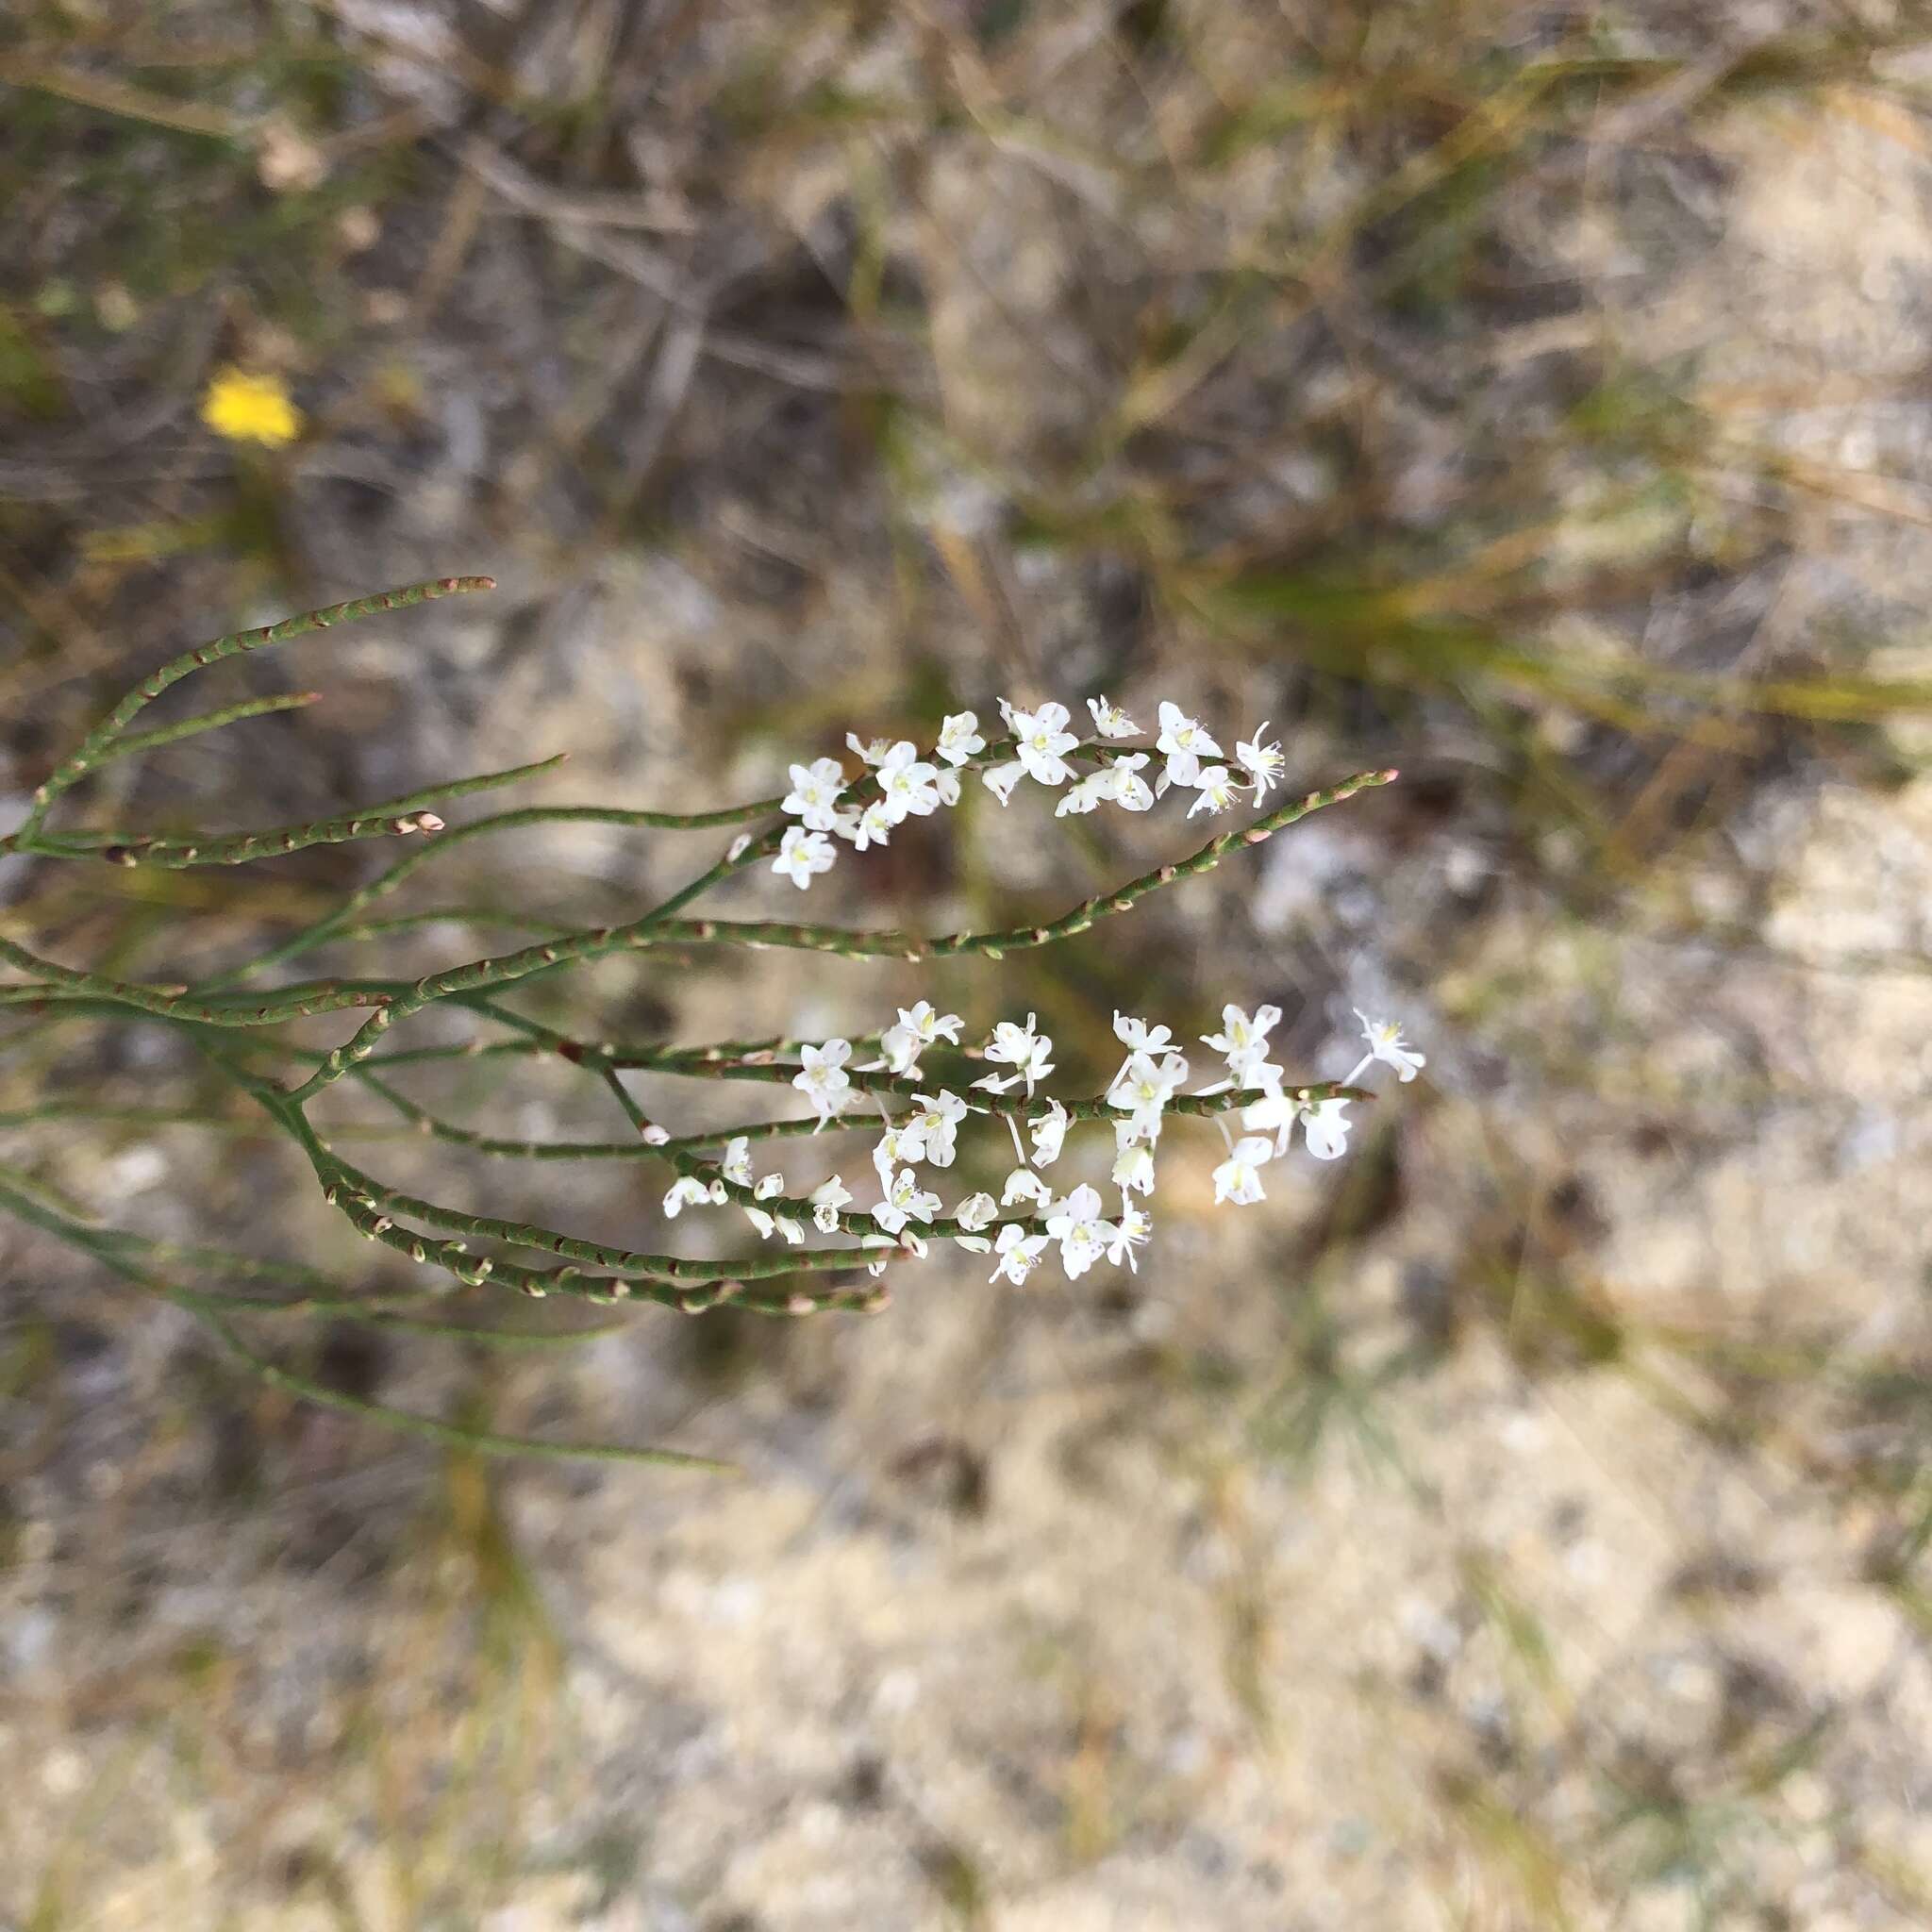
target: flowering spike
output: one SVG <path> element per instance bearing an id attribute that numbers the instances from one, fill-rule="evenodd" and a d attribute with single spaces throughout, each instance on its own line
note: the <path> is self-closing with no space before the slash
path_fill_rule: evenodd
<path id="1" fill-rule="evenodd" d="M 850 958 L 947 959 L 1045 945 L 1076 933 L 1394 774 L 1366 773 L 1289 803 L 1053 918 L 1003 930 L 926 934 L 688 915 L 703 893 L 758 868 L 803 889 L 838 863 L 841 841 L 863 850 L 961 800 L 963 777 L 975 771 L 1005 803 L 1026 782 L 1054 791 L 1057 814 L 1150 810 L 1167 791 L 1189 791 L 1188 818 L 1266 802 L 1284 762 L 1264 724 L 1227 760 L 1205 724 L 1162 702 L 1157 743 L 1133 745 L 1139 727 L 1105 697 L 1087 701 L 1096 739 L 1082 742 L 1063 704 L 999 705 L 1006 735 L 989 741 L 973 710 L 948 714 L 930 747 L 909 739 L 847 740 L 865 768 L 850 783 L 836 758 L 791 765 L 789 793 L 722 809 L 676 814 L 601 806 L 525 808 L 449 828 L 436 806 L 548 769 L 557 759 L 437 787 L 334 819 L 242 833 L 131 834 L 46 831 L 48 807 L 97 765 L 298 702 L 255 700 L 175 726 L 130 734 L 132 719 L 174 682 L 225 657 L 428 598 L 489 587 L 487 579 L 447 579 L 336 607 L 199 647 L 138 685 L 42 785 L 27 819 L 0 851 L 164 867 L 226 865 L 319 844 L 395 836 L 410 846 L 385 873 L 225 979 L 196 988 L 138 984 L 58 965 L 4 940 L 0 958 L 27 981 L 0 987 L 0 1006 L 132 1014 L 256 1033 L 251 1047 L 291 1073 L 281 1085 L 225 1055 L 216 1068 L 303 1151 L 327 1201 L 362 1236 L 468 1284 L 610 1303 L 638 1298 L 698 1314 L 728 1299 L 773 1315 L 882 1306 L 883 1289 L 803 1286 L 813 1274 L 862 1267 L 874 1279 L 943 1240 L 997 1258 L 993 1279 L 1024 1282 L 1051 1252 L 1071 1279 L 1100 1264 L 1135 1267 L 1166 1123 L 1240 1113 L 1245 1132 L 1215 1173 L 1218 1200 L 1261 1200 L 1260 1166 L 1286 1153 L 1296 1122 L 1317 1158 L 1342 1153 L 1357 1077 L 1379 1062 L 1407 1081 L 1425 1063 L 1392 1023 L 1359 1016 L 1369 1052 L 1345 1082 L 1289 1084 L 1266 1052 L 1278 1011 L 1224 1007 L 1221 1032 L 1200 1036 L 1225 1060 L 1226 1076 L 1193 1093 L 1171 1027 L 1115 1014 L 1125 1060 L 1103 1092 L 1074 1099 L 1044 1091 L 1055 1050 L 1035 1014 L 997 1022 L 982 1046 L 961 1046 L 962 1018 L 923 998 L 859 1040 L 750 1040 L 691 1047 L 578 1040 L 497 1002 L 503 991 L 625 953 L 695 946 L 790 947 Z M 662 830 L 735 829 L 722 858 L 624 925 L 572 928 L 519 915 L 525 943 L 409 979 L 314 980 L 262 993 L 239 985 L 323 945 L 437 919 L 505 924 L 498 916 L 443 909 L 354 923 L 435 855 L 503 829 L 565 822 Z M 735 1206 L 763 1246 L 749 1256 L 707 1260 L 589 1241 L 541 1224 L 472 1213 L 393 1189 L 341 1158 L 308 1119 L 310 1099 L 343 1081 L 391 1109 L 411 1131 L 483 1155 L 525 1160 L 660 1159 L 672 1169 L 663 1213 Z M 581 1069 L 625 1114 L 625 1139 L 498 1138 L 436 1116 L 391 1083 L 398 1064 L 478 1057 L 551 1057 Z M 789 1085 L 806 1104 L 799 1116 L 676 1134 L 644 1112 L 617 1076 L 621 1071 Z M 876 1136 L 877 1198 L 861 1208 L 837 1174 L 796 1196 L 777 1169 L 757 1172 L 755 1144 L 860 1128 Z M 999 1199 L 975 1191 L 949 1210 L 939 1188 L 976 1114 L 993 1113 L 1018 1157 Z M 1117 1217 L 1084 1181 L 1060 1195 L 1042 1178 L 1079 1123 L 1112 1121 Z M 362 1024 L 335 1044 L 299 1047 L 260 1032 L 285 1020 L 358 1008 Z M 474 1029 L 467 1041 L 391 1050 L 394 1029 L 434 1006 Z M 957 1072 L 924 1073 L 927 1053 L 986 1061 L 969 1094 Z M 883 1127 L 853 1104 L 862 1095 L 885 1114 Z"/>

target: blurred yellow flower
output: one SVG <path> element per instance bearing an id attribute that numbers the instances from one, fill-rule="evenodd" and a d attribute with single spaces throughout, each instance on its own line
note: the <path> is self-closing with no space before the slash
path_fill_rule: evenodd
<path id="1" fill-rule="evenodd" d="M 204 394 L 200 414 L 207 426 L 229 441 L 258 442 L 277 448 L 294 440 L 300 434 L 304 420 L 278 378 L 250 375 L 232 365 L 218 371 Z"/>

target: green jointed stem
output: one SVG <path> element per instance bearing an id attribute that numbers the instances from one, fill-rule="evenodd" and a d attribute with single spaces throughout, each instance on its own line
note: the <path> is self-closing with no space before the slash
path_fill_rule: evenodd
<path id="1" fill-rule="evenodd" d="M 25 988 L 0 988 L 0 1005 L 30 1005 L 42 1001 L 95 1000 L 173 1020 L 188 1020 L 221 1027 L 253 1027 L 352 1008 L 385 1008 L 393 994 L 358 989 L 312 991 L 294 997 L 267 995 L 255 1007 L 214 1007 L 160 989 L 114 980 L 59 966 L 38 958 L 14 942 L 0 939 L 0 960 L 42 976 L 42 983 Z"/>
<path id="2" fill-rule="evenodd" d="M 400 1226 L 386 1207 L 408 1201 L 376 1187 L 359 1193 L 343 1182 L 325 1188 L 325 1196 L 358 1231 L 417 1262 L 441 1266 L 470 1287 L 488 1281 L 537 1298 L 561 1293 L 607 1306 L 636 1299 L 695 1313 L 727 1301 L 756 1312 L 801 1314 L 826 1308 L 871 1309 L 882 1305 L 880 1291 L 839 1285 L 779 1293 L 746 1285 L 745 1273 L 718 1264 L 700 1274 L 694 1264 L 679 1263 L 680 1274 L 670 1281 L 660 1276 L 586 1273 L 579 1264 L 548 1271 L 472 1254 L 463 1241 L 449 1241 Z M 431 1208 L 439 1223 L 550 1251 L 551 1231 L 516 1228 L 514 1224 L 475 1222 Z M 848 1271 L 872 1256 L 822 1254 L 819 1266 Z M 767 1279 L 801 1272 L 796 1266 L 775 1268 L 766 1265 L 755 1272 Z M 521 1231 L 536 1238 L 525 1242 L 513 1239 Z"/>
<path id="3" fill-rule="evenodd" d="M 337 1195 L 334 1204 L 358 1220 L 357 1210 L 366 1210 L 366 1220 L 408 1218 L 454 1233 L 554 1256 L 586 1269 L 673 1286 L 694 1287 L 732 1280 L 770 1279 L 796 1273 L 843 1272 L 863 1264 L 870 1257 L 848 1250 L 800 1251 L 717 1261 L 650 1253 L 590 1241 L 536 1224 L 460 1212 L 384 1186 L 332 1154 L 323 1177 Z M 554 1288 L 555 1277 L 532 1274 L 499 1262 L 481 1262 L 481 1279 L 491 1276 L 519 1285 L 530 1279 Z M 480 1263 L 471 1255 L 450 1270 L 473 1284 Z M 406 1241 L 388 1242 L 407 1251 Z"/>
<path id="4" fill-rule="evenodd" d="M 442 783 L 339 817 L 233 834 L 191 834 L 129 840 L 123 835 L 87 835 L 86 843 L 101 858 L 124 866 L 183 869 L 195 866 L 235 865 L 285 855 L 317 845 L 421 833 L 433 838 L 441 827 L 421 825 L 416 815 L 430 806 L 512 784 L 558 765 L 568 754 L 559 755 L 502 772 Z"/>
<path id="5" fill-rule="evenodd" d="M 997 959 L 1007 952 L 1044 945 L 1083 932 L 1100 920 L 1124 913 L 1155 891 L 1211 870 L 1233 852 L 1260 842 L 1315 810 L 1344 800 L 1368 788 L 1391 782 L 1392 771 L 1358 774 L 1333 788 L 1308 794 L 1241 830 L 1223 834 L 1185 859 L 1163 865 L 1112 891 L 1090 898 L 1049 924 L 993 932 L 965 932 L 930 938 L 895 931 L 851 931 L 841 928 L 777 922 L 677 921 L 652 915 L 633 927 L 619 928 L 607 951 L 658 942 L 718 943 L 812 950 L 851 958 L 894 957 L 912 961 L 976 954 Z M 464 974 L 543 957 L 542 947 L 441 976 L 452 983 Z M 584 949 L 594 958 L 597 947 Z"/>
<path id="6" fill-rule="evenodd" d="M 494 590 L 494 579 L 485 576 L 443 577 L 351 600 L 285 619 L 274 625 L 231 633 L 172 659 L 131 689 L 35 791 L 32 809 L 13 838 L 22 844 L 32 841 L 52 804 L 101 760 L 143 708 L 181 679 L 227 658 L 277 644 L 299 636 L 445 596 Z"/>
<path id="7" fill-rule="evenodd" d="M 691 1289 L 806 1272 L 847 1271 L 862 1258 L 849 1252 L 821 1251 L 796 1257 L 753 1257 L 742 1265 L 654 1254 L 584 1241 L 549 1228 L 492 1217 L 464 1214 L 384 1186 L 327 1146 L 291 1098 L 217 1058 L 213 1063 L 259 1102 L 303 1148 L 328 1199 L 364 1234 L 422 1261 L 432 1259 L 473 1286 L 489 1277 L 537 1295 L 557 1291 L 621 1299 L 633 1295 L 680 1305 L 678 1298 L 646 1289 L 646 1281 Z M 418 1235 L 394 1224 L 399 1216 L 481 1240 L 546 1253 L 578 1265 L 559 1271 L 540 1271 L 469 1254 L 462 1245 Z M 608 1272 L 599 1277 L 584 1277 L 585 1266 Z"/>
<path id="8" fill-rule="evenodd" d="M 598 1070 L 604 1085 L 611 1092 L 633 1129 L 641 1135 L 651 1132 L 653 1124 L 625 1087 L 614 1069 L 605 1067 Z"/>
<path id="9" fill-rule="evenodd" d="M 645 1071 L 700 1078 L 717 1077 L 722 1064 L 759 1065 L 783 1055 L 796 1056 L 804 1046 L 820 1042 L 784 1035 L 687 1046 L 606 1044 L 592 1050 L 572 1037 L 523 1020 L 478 995 L 455 1002 L 507 1023 L 532 1027 L 533 1037 L 509 1041 L 473 1041 L 458 1045 L 400 1050 L 386 1053 L 375 1063 L 385 1071 L 409 1064 L 498 1058 L 534 1058 L 554 1054 L 578 1061 L 590 1052 L 603 1064 L 628 1071 Z M 872 1051 L 880 1045 L 877 1032 L 851 1039 L 854 1053 Z"/>
<path id="10" fill-rule="evenodd" d="M 406 1049 L 383 1055 L 376 1064 L 386 1070 L 403 1065 L 504 1058 L 535 1058 L 550 1050 L 541 1042 L 525 1040 L 487 1041 L 475 1040 L 457 1045 Z"/>
<path id="11" fill-rule="evenodd" d="M 668 1073 L 686 1071 L 704 1075 L 717 1063 L 730 1061 L 753 1064 L 781 1056 L 797 1056 L 805 1046 L 822 1042 L 788 1036 L 776 1036 L 758 1039 L 721 1041 L 693 1046 L 648 1049 L 642 1058 L 619 1059 L 612 1056 L 612 1064 L 653 1068 Z M 871 1052 L 880 1046 L 882 1034 L 875 1032 L 853 1037 L 848 1042 L 854 1053 Z"/>
<path id="12" fill-rule="evenodd" d="M 242 980 L 343 936 L 358 910 L 398 888 L 410 874 L 432 858 L 474 838 L 541 824 L 591 823 L 646 829 L 692 830 L 745 824 L 779 811 L 783 800 L 775 797 L 711 811 L 687 814 L 598 807 L 540 807 L 502 813 L 444 833 L 433 843 L 418 850 L 352 894 L 344 904 L 253 959 L 208 983 L 213 988 Z M 776 851 L 785 826 L 774 824 L 734 859 L 726 857 L 654 909 L 654 916 L 668 917 L 718 882 Z M 960 771 L 975 770 L 1010 756 L 1015 744 L 1009 737 L 990 745 Z M 1071 756 L 1105 760 L 1124 749 L 1117 743 L 1078 746 Z"/>
<path id="13" fill-rule="evenodd" d="M 248 700 L 175 724 L 122 737 L 102 754 L 96 763 L 142 754 L 238 722 L 303 708 L 320 701 L 324 693 L 308 691 Z"/>
<path id="14" fill-rule="evenodd" d="M 486 835 L 545 824 L 595 824 L 688 830 L 700 824 L 738 824 L 776 810 L 778 801 L 769 800 L 720 812 L 686 816 L 599 807 L 532 807 L 508 811 L 447 830 L 353 892 L 342 905 L 247 962 L 208 982 L 210 989 L 238 982 L 344 936 L 358 911 L 400 887 L 418 868 L 458 845 Z M 746 863 L 758 854 L 748 851 L 738 863 Z"/>

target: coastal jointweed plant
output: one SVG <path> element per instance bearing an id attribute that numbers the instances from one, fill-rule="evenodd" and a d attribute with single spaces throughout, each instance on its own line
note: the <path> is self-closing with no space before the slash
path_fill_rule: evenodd
<path id="1" fill-rule="evenodd" d="M 1207 724 L 1162 702 L 1152 735 L 1104 698 L 1088 700 L 1092 735 L 1076 733 L 1065 705 L 1000 703 L 997 728 L 967 710 L 945 718 L 933 744 L 848 737 L 852 757 L 792 764 L 783 796 L 687 814 L 590 806 L 521 808 L 450 827 L 435 808 L 549 769 L 556 759 L 434 786 L 347 815 L 239 834 L 53 830 L 48 815 L 74 785 L 109 761 L 311 699 L 314 694 L 250 701 L 142 733 L 130 728 L 145 707 L 178 681 L 223 659 L 381 612 L 493 587 L 475 576 L 421 583 L 230 635 L 173 660 L 138 684 L 49 775 L 0 854 L 176 870 L 235 864 L 325 843 L 408 838 L 409 853 L 292 934 L 200 987 L 149 985 L 58 964 L 0 938 L 0 959 L 28 977 L 0 988 L 0 1004 L 35 1027 L 75 1019 L 149 1020 L 170 1026 L 300 1149 L 324 1200 L 365 1237 L 461 1282 L 609 1304 L 648 1299 L 697 1313 L 726 1303 L 780 1315 L 884 1306 L 886 1271 L 950 1243 L 992 1263 L 990 1278 L 1023 1283 L 1051 1258 L 1073 1279 L 1100 1264 L 1133 1268 L 1151 1233 L 1162 1139 L 1175 1121 L 1212 1120 L 1226 1146 L 1213 1177 L 1215 1201 L 1240 1206 L 1264 1198 L 1263 1168 L 1288 1151 L 1295 1128 L 1319 1158 L 1342 1154 L 1360 1077 L 1379 1061 L 1407 1081 L 1423 1064 L 1393 1023 L 1360 1015 L 1366 1051 L 1342 1081 L 1292 1078 L 1268 1056 L 1278 1008 L 1224 1006 L 1219 1029 L 1198 1037 L 1216 1058 L 1206 1080 L 1169 1023 L 1116 1012 L 1122 1064 L 1102 1091 L 1071 1096 L 1048 1091 L 1056 1047 L 1032 1012 L 981 1028 L 923 998 L 864 1038 L 805 1041 L 779 1036 L 690 1045 L 582 1040 L 534 1020 L 514 1002 L 520 989 L 614 956 L 708 947 L 789 948 L 915 962 L 1041 946 L 1079 932 L 1395 774 L 1364 772 L 1217 833 L 1191 854 L 1090 899 L 1047 924 L 939 935 L 692 915 L 693 904 L 725 881 L 761 868 L 805 891 L 836 865 L 841 848 L 886 844 L 908 820 L 944 811 L 974 777 L 1004 805 L 1027 783 L 1057 792 L 1056 814 L 1148 810 L 1176 793 L 1190 821 L 1265 807 L 1284 761 L 1263 724 L 1227 755 Z M 565 821 L 690 833 L 731 832 L 724 850 L 676 891 L 623 924 L 555 931 L 511 951 L 471 958 L 416 978 L 271 979 L 291 962 L 354 933 L 367 909 L 455 845 L 520 826 Z M 316 1104 L 344 1090 L 360 1091 L 433 1138 L 487 1157 L 662 1163 L 664 1216 L 739 1214 L 759 1245 L 728 1260 L 607 1243 L 401 1191 L 342 1153 Z M 561 1058 L 604 1091 L 631 1136 L 615 1141 L 504 1140 L 438 1117 L 403 1093 L 394 1076 L 409 1065 L 481 1053 L 509 1060 Z M 793 1089 L 802 1113 L 687 1131 L 646 1113 L 621 1077 L 628 1072 Z M 0 1205 L 84 1247 L 127 1276 L 156 1287 L 154 1245 L 78 1225 L 24 1174 L 0 1169 Z M 1007 1135 L 1014 1162 L 1000 1191 L 945 1198 L 963 1132 Z M 758 1158 L 782 1141 L 870 1141 L 867 1153 L 804 1189 Z M 165 1287 L 258 1368 L 315 1394 L 242 1345 L 230 1318 L 275 1304 Z M 1049 1177 L 1076 1133 L 1111 1136 L 1109 1191 Z M 407 1043 L 410 1023 L 434 1009 L 461 1011 L 479 1034 L 463 1046 Z M 333 1045 L 297 1040 L 296 1024 L 332 1014 L 361 1016 Z M 367 1308 L 308 1296 L 305 1307 Z"/>

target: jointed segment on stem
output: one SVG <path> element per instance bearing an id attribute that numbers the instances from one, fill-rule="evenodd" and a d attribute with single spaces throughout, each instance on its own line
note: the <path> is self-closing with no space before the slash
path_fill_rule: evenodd
<path id="1" fill-rule="evenodd" d="M 46 1002 L 98 1002 L 106 1006 L 220 1027 L 251 1028 L 352 1008 L 386 1008 L 394 996 L 390 991 L 324 987 L 281 996 L 266 995 L 251 1007 L 222 1007 L 189 998 L 184 991 L 143 986 L 66 968 L 43 959 L 12 941 L 0 939 L 0 960 L 43 976 L 42 983 L 27 987 L 0 988 L 0 1005 L 31 1005 Z"/>
<path id="2" fill-rule="evenodd" d="M 101 754 L 96 763 L 136 756 L 236 723 L 308 707 L 322 700 L 323 692 L 307 691 L 247 700 L 169 725 L 123 736 Z"/>
<path id="3" fill-rule="evenodd" d="M 441 833 L 444 822 L 427 808 L 471 794 L 513 784 L 559 765 L 569 755 L 560 754 L 515 768 L 442 783 L 349 814 L 255 831 L 227 834 L 186 834 L 135 839 L 112 834 L 85 836 L 84 846 L 104 859 L 126 867 L 145 866 L 174 869 L 239 864 L 289 854 L 322 844 L 343 843 L 382 837 Z"/>

